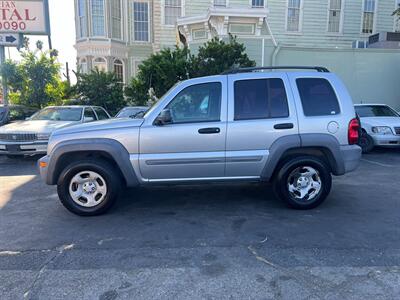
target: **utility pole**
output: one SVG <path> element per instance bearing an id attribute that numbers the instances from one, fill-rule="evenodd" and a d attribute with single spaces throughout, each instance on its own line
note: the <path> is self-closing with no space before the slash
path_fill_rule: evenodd
<path id="1" fill-rule="evenodd" d="M 3 75 L 2 80 L 3 100 L 4 105 L 7 106 L 8 106 L 8 89 L 6 80 Z M 5 62 L 5 46 L 3 45 L 1 46 L 0 47 L 0 64 L 2 67 Z"/>

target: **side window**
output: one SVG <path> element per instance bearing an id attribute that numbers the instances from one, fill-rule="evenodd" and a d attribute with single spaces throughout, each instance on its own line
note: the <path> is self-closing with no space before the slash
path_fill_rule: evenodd
<path id="1" fill-rule="evenodd" d="M 96 116 L 91 108 L 85 108 L 84 116 L 85 120 L 87 118 L 92 118 L 94 122 L 95 121 L 97 120 Z"/>
<path id="2" fill-rule="evenodd" d="M 289 116 L 289 112 L 285 87 L 282 79 L 276 78 L 271 79 L 262 79 L 240 80 L 235 82 L 234 87 L 234 99 L 235 103 L 234 114 L 234 119 L 237 120 L 262 119 L 273 118 L 283 118 Z"/>
<path id="3" fill-rule="evenodd" d="M 220 121 L 221 105 L 221 94 L 222 90 L 221 83 L 217 82 L 212 83 L 207 83 L 190 86 L 181 91 L 169 104 L 167 107 L 170 111 L 174 123 L 182 123 L 203 122 Z"/>
<path id="4" fill-rule="evenodd" d="M 14 108 L 10 108 L 9 115 L 8 119 L 10 120 L 8 121 L 16 121 L 25 120 L 26 117 L 24 112 L 22 108 L 18 107 Z"/>
<path id="5" fill-rule="evenodd" d="M 109 119 L 109 117 L 105 111 L 102 108 L 96 107 L 94 109 L 97 115 L 99 120 L 102 120 Z"/>
<path id="6" fill-rule="evenodd" d="M 326 79 L 320 78 L 300 78 L 296 80 L 296 81 L 302 104 L 303 109 L 305 116 L 313 116 L 334 115 L 339 114 L 340 110 L 337 97 L 330 83 Z"/>

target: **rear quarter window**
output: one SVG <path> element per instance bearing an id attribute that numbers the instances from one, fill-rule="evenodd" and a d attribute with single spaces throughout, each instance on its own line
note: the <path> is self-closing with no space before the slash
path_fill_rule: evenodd
<path id="1" fill-rule="evenodd" d="M 340 113 L 340 109 L 338 100 L 335 92 L 328 80 L 321 78 L 298 78 L 296 82 L 305 116 L 317 116 L 332 115 L 336 115 Z"/>

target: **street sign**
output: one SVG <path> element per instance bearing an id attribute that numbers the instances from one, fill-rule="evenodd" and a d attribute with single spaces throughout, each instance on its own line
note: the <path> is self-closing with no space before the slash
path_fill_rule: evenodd
<path id="1" fill-rule="evenodd" d="M 14 47 L 18 47 L 20 44 L 20 35 L 18 34 L 9 34 L 1 33 L 0 36 L 0 46 Z"/>
<path id="2" fill-rule="evenodd" d="M 43 35 L 49 35 L 48 4 L 48 0 L 18 0 L 8 1 L 4 0 L 0 2 L 0 33 L 17 33 Z"/>

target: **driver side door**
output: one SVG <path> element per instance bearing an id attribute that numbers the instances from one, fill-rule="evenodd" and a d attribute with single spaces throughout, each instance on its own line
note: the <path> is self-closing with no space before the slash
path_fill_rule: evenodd
<path id="1" fill-rule="evenodd" d="M 140 128 L 140 146 L 139 163 L 141 175 L 144 180 L 159 182 L 179 180 L 204 180 L 223 177 L 225 170 L 225 150 L 227 105 L 226 84 L 226 79 L 222 78 L 208 82 L 201 81 L 197 84 L 192 82 L 191 84 L 183 83 L 180 89 L 162 108 L 169 110 L 172 118 L 170 123 L 157 126 L 154 118 Z"/>

